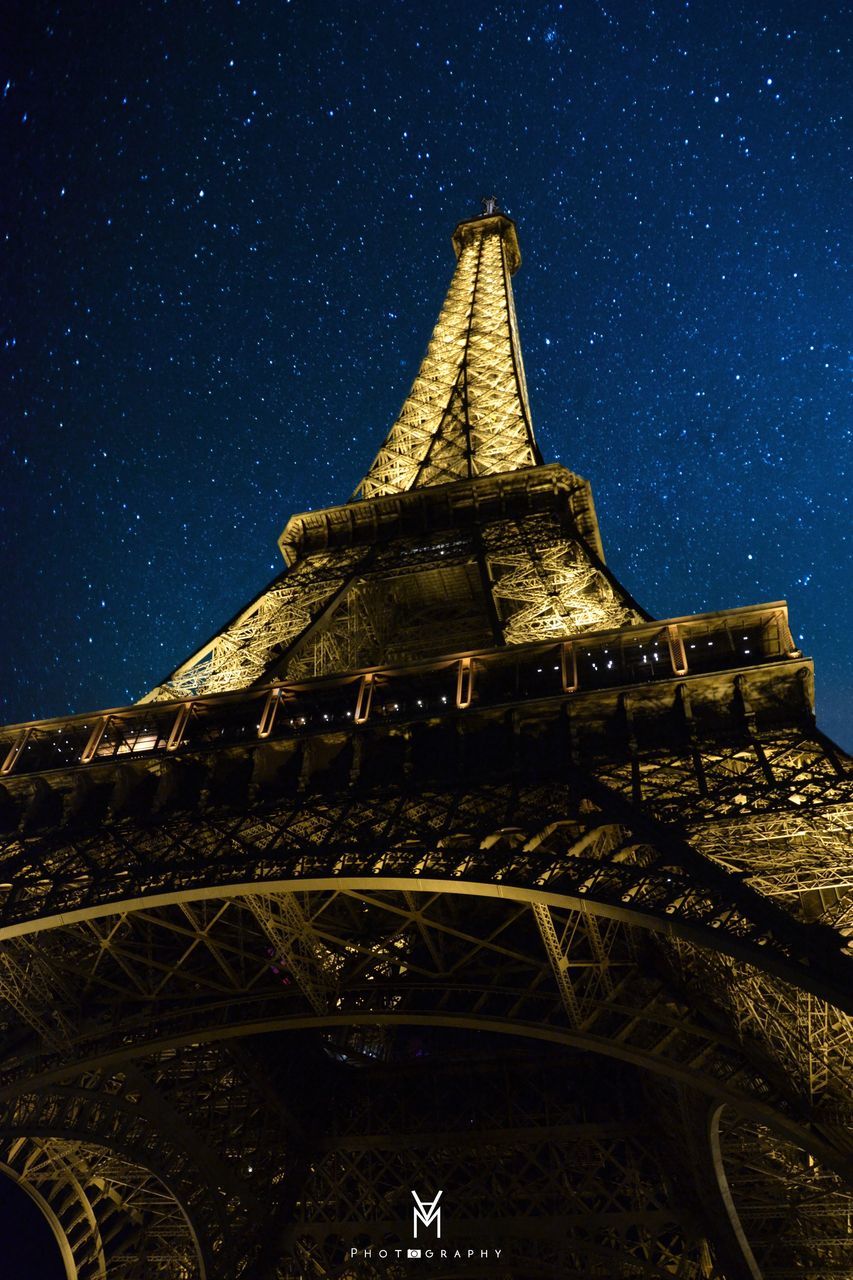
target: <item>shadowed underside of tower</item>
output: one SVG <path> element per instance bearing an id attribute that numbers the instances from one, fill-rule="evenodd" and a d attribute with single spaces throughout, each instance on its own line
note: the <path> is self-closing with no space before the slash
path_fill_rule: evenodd
<path id="1" fill-rule="evenodd" d="M 560 466 L 543 464 L 534 438 L 510 280 L 521 260 L 514 223 L 491 206 L 455 229 L 456 272 L 405 406 L 350 503 L 290 518 L 279 541 L 287 569 L 137 705 L 0 729 L 0 1116 L 0 1170 L 30 1191 L 54 1229 L 69 1278 L 211 1280 L 433 1276 L 435 1280 L 669 1276 L 764 1280 L 853 1275 L 850 1120 L 853 781 L 849 759 L 815 727 L 812 665 L 793 644 L 783 601 L 655 622 L 606 569 L 589 483 Z M 443 1217 L 413 1227 L 413 1188 L 422 1207 L 440 1198 Z"/>

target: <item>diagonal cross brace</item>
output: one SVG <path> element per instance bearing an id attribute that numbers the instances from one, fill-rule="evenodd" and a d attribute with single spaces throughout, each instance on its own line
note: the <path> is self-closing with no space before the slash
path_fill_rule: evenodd
<path id="1" fill-rule="evenodd" d="M 244 900 L 277 956 L 287 965 L 301 991 L 316 1012 L 321 1015 L 328 1013 L 334 1002 L 338 979 L 331 955 L 316 936 L 298 903 L 294 894 L 280 894 L 275 896 L 249 895 Z"/>

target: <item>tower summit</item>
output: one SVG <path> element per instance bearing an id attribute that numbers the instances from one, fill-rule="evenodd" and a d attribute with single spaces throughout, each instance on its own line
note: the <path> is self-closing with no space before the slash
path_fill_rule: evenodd
<path id="1" fill-rule="evenodd" d="M 350 504 L 290 518 L 279 543 L 288 568 L 236 618 L 166 678 L 143 702 L 238 689 L 279 676 L 313 676 L 421 658 L 441 652 L 478 650 L 619 627 L 649 617 L 607 571 L 589 483 L 555 463 L 545 467 L 534 438 L 511 282 L 521 260 L 515 223 L 496 208 L 494 197 L 485 202 L 493 211 L 458 223 L 452 238 L 457 265 L 423 361 L 399 415 Z M 423 532 L 416 551 L 411 546 L 415 530 Z M 409 572 L 399 572 L 402 555 Z"/>
<path id="2" fill-rule="evenodd" d="M 452 240 L 458 263 L 420 370 L 398 417 L 356 493 L 366 498 L 405 492 L 413 488 L 517 470 L 538 465 L 542 460 L 534 438 L 510 278 L 522 262 L 514 222 L 494 208 L 494 199 L 488 199 L 493 211 L 458 224 Z"/>
<path id="3" fill-rule="evenodd" d="M 24 1184 L 54 1230 L 70 1280 L 305 1280 L 403 1280 L 409 1276 L 616 1280 L 675 1275 L 684 1280 L 811 1280 L 853 1274 L 851 1123 L 853 873 L 851 760 L 815 727 L 812 664 L 792 642 L 784 601 L 653 621 L 606 568 L 589 483 L 539 455 L 533 434 L 510 280 L 520 261 L 515 225 L 490 202 L 454 231 L 456 267 L 439 320 L 405 405 L 351 502 L 290 517 L 280 539 L 285 571 L 137 705 L 0 728 L 0 1173 Z"/>

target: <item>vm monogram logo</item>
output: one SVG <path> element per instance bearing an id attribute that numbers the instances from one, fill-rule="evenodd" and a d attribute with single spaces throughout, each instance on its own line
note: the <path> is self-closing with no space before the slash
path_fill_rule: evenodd
<path id="1" fill-rule="evenodd" d="M 441 1209 L 437 1206 L 443 1192 L 439 1191 L 432 1202 L 423 1202 L 413 1189 L 412 1193 L 415 1203 L 413 1210 L 413 1235 L 417 1238 L 419 1220 L 425 1228 L 435 1222 L 436 1238 L 441 1239 Z"/>

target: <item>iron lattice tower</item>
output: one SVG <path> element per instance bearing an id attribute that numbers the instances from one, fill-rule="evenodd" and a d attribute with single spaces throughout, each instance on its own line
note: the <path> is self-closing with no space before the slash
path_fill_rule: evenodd
<path id="1" fill-rule="evenodd" d="M 540 457 L 533 435 L 510 281 L 521 260 L 514 224 L 492 206 L 453 234 L 458 266 L 411 394 L 352 501 L 290 519 L 280 540 L 287 570 L 138 705 L 0 730 L 2 1096 L 1 1166 L 40 1202 L 60 1242 L 69 1277 L 204 1279 L 406 1276 L 407 1262 L 364 1257 L 363 1249 L 410 1243 L 411 1191 L 444 1193 L 444 1242 L 476 1256 L 429 1264 L 434 1278 L 836 1277 L 853 1275 L 851 1236 L 851 761 L 814 726 L 812 665 L 793 644 L 784 602 L 656 622 L 607 570 L 588 482 Z"/>

